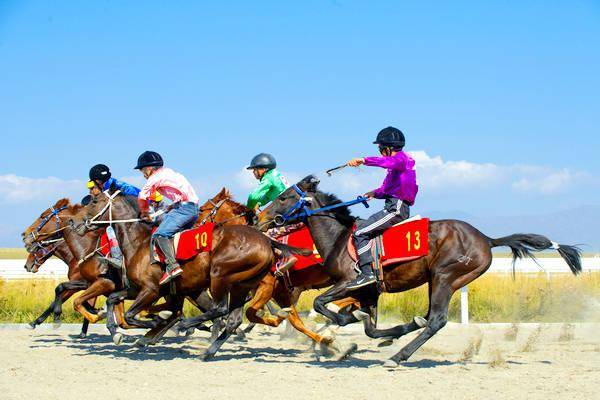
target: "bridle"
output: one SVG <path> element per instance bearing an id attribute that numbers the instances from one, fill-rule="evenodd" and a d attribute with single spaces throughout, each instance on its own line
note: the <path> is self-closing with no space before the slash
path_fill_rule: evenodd
<path id="1" fill-rule="evenodd" d="M 66 205 L 55 210 L 54 206 L 51 207 L 51 212 L 41 220 L 36 229 L 29 234 L 31 238 L 34 243 L 38 241 L 40 237 L 47 237 L 52 236 L 57 233 L 65 229 L 60 227 L 60 218 L 58 215 L 60 212 L 68 208 Z M 48 233 L 38 234 L 41 230 L 54 216 L 56 224 L 56 229 L 53 231 Z"/>
<path id="2" fill-rule="evenodd" d="M 51 257 L 64 240 L 64 238 L 58 238 L 45 240 L 41 240 L 42 238 L 51 237 L 64 230 L 67 227 L 60 228 L 60 218 L 58 214 L 62 211 L 68 208 L 66 205 L 55 209 L 53 205 L 50 209 L 52 211 L 45 217 L 40 222 L 34 231 L 30 232 L 31 244 L 27 248 L 28 252 L 33 256 L 34 267 L 40 267 L 47 259 Z M 46 233 L 39 233 L 54 217 L 56 225 L 56 230 Z"/>
<path id="3" fill-rule="evenodd" d="M 278 226 L 282 226 L 292 221 L 303 220 L 314 215 L 338 208 L 360 204 L 362 203 L 366 208 L 370 208 L 368 203 L 369 199 L 363 196 L 358 196 L 356 200 L 338 203 L 316 209 L 310 209 L 309 206 L 313 201 L 312 197 L 307 196 L 307 194 L 296 185 L 292 185 L 292 189 L 299 195 L 299 199 L 288 211 L 283 214 L 279 214 L 275 216 L 272 222 Z"/>
<path id="4" fill-rule="evenodd" d="M 225 203 L 227 199 L 222 199 L 217 203 L 215 203 L 210 199 L 207 201 L 213 206 L 210 212 L 200 223 L 200 225 L 204 225 L 210 218 L 210 221 L 214 223 L 214 218 L 216 215 L 218 211 Z M 199 211 L 201 212 L 209 211 L 207 210 L 203 208 Z"/>

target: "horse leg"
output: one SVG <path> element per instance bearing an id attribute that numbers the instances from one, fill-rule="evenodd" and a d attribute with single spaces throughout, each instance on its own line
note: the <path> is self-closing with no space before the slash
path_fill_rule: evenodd
<path id="1" fill-rule="evenodd" d="M 78 338 L 82 339 L 86 337 L 88 332 L 90 321 L 84 318 L 81 331 Z M 94 309 L 96 304 L 97 298 L 93 298 L 93 299 L 88 300 L 88 303 L 91 308 Z"/>
<path id="2" fill-rule="evenodd" d="M 135 345 L 141 346 L 150 345 L 154 345 L 176 324 L 181 320 L 181 312 L 185 298 L 178 296 L 175 297 L 171 297 L 170 306 L 170 311 L 172 311 L 172 314 L 166 322 L 165 326 L 159 326 L 151 330 L 144 335 L 144 337 L 137 341 Z"/>
<path id="3" fill-rule="evenodd" d="M 327 304 L 338 300 L 341 300 L 349 296 L 349 291 L 345 288 L 348 282 L 344 281 L 340 281 L 336 283 L 324 293 L 316 297 L 313 303 L 313 309 L 338 325 L 343 326 L 353 322 L 359 321 L 351 315 L 350 318 L 342 318 L 337 312 L 330 310 L 327 306 Z"/>
<path id="4" fill-rule="evenodd" d="M 70 298 L 74 294 L 82 289 L 77 288 L 77 289 L 71 287 L 70 285 L 81 281 L 71 281 L 67 282 L 64 282 L 58 285 L 55 289 L 55 298 L 47 309 L 37 318 L 29 324 L 32 329 L 41 324 L 55 311 L 58 302 L 62 303 Z M 60 320 L 60 314 L 62 311 L 62 306 L 59 310 L 58 320 Z"/>
<path id="5" fill-rule="evenodd" d="M 100 318 L 97 314 L 93 314 L 88 311 L 83 305 L 83 303 L 91 299 L 110 293 L 115 290 L 115 284 L 111 280 L 104 278 L 100 278 L 91 284 L 84 292 L 81 296 L 74 300 L 74 309 L 81 314 L 92 323 L 99 322 Z"/>
<path id="6" fill-rule="evenodd" d="M 249 306 L 246 311 L 246 316 L 249 321 L 273 327 L 279 326 L 285 317 L 259 316 L 259 312 L 272 298 L 276 282 L 275 279 L 271 280 L 265 278 L 260 284 L 255 293 Z"/>
<path id="7" fill-rule="evenodd" d="M 117 332 L 117 318 L 115 310 L 117 304 L 123 304 L 124 299 L 128 297 L 128 290 L 122 290 L 110 294 L 107 298 L 106 302 L 107 310 L 107 320 L 106 325 L 113 340 L 117 345 L 121 343 L 122 339 L 122 335 Z"/>
<path id="8" fill-rule="evenodd" d="M 211 343 L 211 344 L 203 356 L 203 360 L 207 361 L 213 358 L 216 353 L 226 341 L 236 330 L 242 324 L 243 307 L 249 290 L 247 289 L 236 288 L 230 292 L 230 309 L 232 310 L 229 314 L 227 318 L 226 326 L 224 330 L 215 341 Z"/>
<path id="9" fill-rule="evenodd" d="M 158 287 L 150 286 L 145 286 L 138 294 L 135 300 L 128 310 L 125 313 L 124 318 L 126 323 L 132 326 L 148 329 L 156 328 L 159 324 L 158 318 L 148 321 L 136 319 L 135 316 L 152 305 L 160 296 Z"/>
<path id="10" fill-rule="evenodd" d="M 446 325 L 449 304 L 454 290 L 448 282 L 443 278 L 434 278 L 432 285 L 432 292 L 429 317 L 426 328 L 415 338 L 390 359 L 386 365 L 390 366 L 394 366 L 409 359 L 411 355 L 415 353 L 418 349 L 441 329 Z M 446 269 L 451 270 L 450 266 Z"/>

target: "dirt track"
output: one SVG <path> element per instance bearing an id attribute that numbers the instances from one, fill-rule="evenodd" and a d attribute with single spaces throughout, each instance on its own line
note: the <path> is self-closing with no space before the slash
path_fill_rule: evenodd
<path id="1" fill-rule="evenodd" d="M 280 339 L 279 331 L 258 330 L 250 334 L 246 343 L 227 343 L 215 361 L 205 363 L 198 359 L 206 345 L 202 332 L 186 342 L 182 338 L 168 337 L 162 345 L 140 350 L 126 346 L 116 347 L 104 333 L 97 333 L 84 340 L 75 339 L 67 333 L 59 331 L 0 330 L 0 399 L 149 399 L 217 399 L 240 398 L 245 400 L 271 398 L 300 399 L 334 398 L 349 399 L 396 399 L 411 398 L 480 399 L 486 396 L 490 398 L 539 399 L 586 399 L 597 398 L 600 385 L 600 338 L 597 324 L 578 326 L 571 331 L 560 325 L 543 326 L 539 330 L 537 325 L 519 326 L 516 342 L 506 337 L 507 327 L 477 326 L 464 327 L 452 324 L 447 327 L 409 362 L 393 370 L 386 369 L 379 364 L 413 336 L 397 341 L 392 347 L 378 348 L 377 341 L 369 341 L 357 332 L 337 332 L 339 344 L 346 345 L 353 341 L 359 345 L 359 351 L 348 360 L 341 362 L 323 359 L 319 362 L 304 339 Z M 482 336 L 480 351 L 469 361 L 460 361 L 470 344 L 474 349 Z"/>

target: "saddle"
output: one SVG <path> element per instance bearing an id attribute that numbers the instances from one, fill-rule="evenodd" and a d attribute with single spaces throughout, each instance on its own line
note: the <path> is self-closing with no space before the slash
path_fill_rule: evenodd
<path id="1" fill-rule="evenodd" d="M 379 241 L 377 248 L 380 262 L 383 267 L 389 266 L 416 260 L 427 255 L 429 251 L 428 235 L 429 233 L 429 219 L 417 215 L 399 223 L 388 229 L 375 241 Z M 352 235 L 350 235 L 348 243 L 348 251 L 351 257 L 354 261 L 358 261 L 358 256 Z M 355 226 L 353 231 L 357 230 Z"/>
<path id="2" fill-rule="evenodd" d="M 173 238 L 176 259 L 183 262 L 191 259 L 201 253 L 210 251 L 212 250 L 213 234 L 215 223 L 205 223 L 205 224 L 177 233 Z M 165 260 L 162 252 L 158 246 L 154 245 L 154 252 L 160 262 L 164 263 Z M 152 232 L 156 231 L 157 227 L 155 227 Z"/>
<path id="3" fill-rule="evenodd" d="M 321 266 L 323 261 L 316 248 L 316 246 L 308 228 L 304 225 L 303 227 L 283 236 L 277 238 L 278 241 L 293 247 L 309 249 L 313 249 L 313 254 L 307 257 L 299 255 L 295 256 L 298 260 L 295 265 L 291 268 L 291 271 L 297 271 L 309 268 L 315 266 Z M 271 268 L 274 273 L 277 269 L 277 264 Z M 285 259 L 280 262 L 286 261 Z"/>

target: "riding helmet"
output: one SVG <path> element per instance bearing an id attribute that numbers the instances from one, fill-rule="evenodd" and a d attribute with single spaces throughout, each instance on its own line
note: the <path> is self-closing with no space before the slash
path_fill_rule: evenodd
<path id="1" fill-rule="evenodd" d="M 159 153 L 152 151 L 146 151 L 138 157 L 137 165 L 134 169 L 141 169 L 145 167 L 149 167 L 153 166 L 158 167 L 163 167 L 164 163 L 163 159 Z"/>
<path id="2" fill-rule="evenodd" d="M 103 164 L 97 164 L 92 167 L 89 172 L 89 179 L 92 181 L 99 181 L 103 183 L 107 181 L 111 178 L 111 173 L 108 166 L 107 166 Z"/>
<path id="3" fill-rule="evenodd" d="M 405 145 L 405 137 L 403 133 L 398 129 L 390 126 L 390 127 L 385 128 L 378 133 L 376 141 L 372 143 L 383 146 L 402 149 Z"/>
<path id="4" fill-rule="evenodd" d="M 274 157 L 270 154 L 264 153 L 260 153 L 253 158 L 250 164 L 247 168 L 248 170 L 259 168 L 264 168 L 270 170 L 276 168 L 277 163 Z"/>

